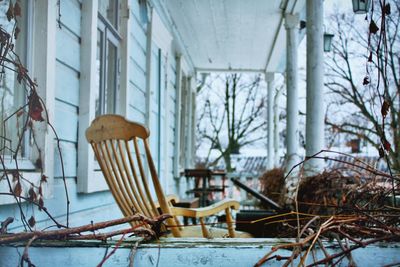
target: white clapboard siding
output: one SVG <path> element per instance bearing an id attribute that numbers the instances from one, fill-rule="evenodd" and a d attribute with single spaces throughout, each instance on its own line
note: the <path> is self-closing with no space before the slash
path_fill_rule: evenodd
<path id="1" fill-rule="evenodd" d="M 130 50 L 131 54 L 129 62 L 130 66 L 129 83 L 130 96 L 127 117 L 132 120 L 142 123 L 146 122 L 146 80 L 146 44 L 147 40 L 146 33 L 146 24 L 141 21 L 139 15 L 139 8 L 138 1 L 134 0 L 130 0 L 130 4 L 131 8 L 130 33 L 128 38 L 130 38 Z"/>
<path id="2" fill-rule="evenodd" d="M 71 68 L 59 61 L 56 61 L 56 82 L 55 95 L 56 99 L 58 99 L 71 104 L 77 107 L 79 104 L 79 72 Z"/>
<path id="3" fill-rule="evenodd" d="M 80 18 L 81 14 L 80 9 L 80 3 L 75 0 L 70 0 L 66 1 L 61 1 L 61 10 L 69 15 L 61 16 L 61 28 L 57 28 L 56 39 L 56 75 L 55 116 L 54 126 L 60 141 L 59 145 L 64 167 L 64 173 L 66 177 L 76 177 L 77 169 L 77 152 L 79 96 L 80 46 Z M 54 174 L 56 179 L 62 177 L 62 171 L 60 157 L 58 147 L 55 146 Z M 76 194 L 71 189 L 71 194 Z"/>

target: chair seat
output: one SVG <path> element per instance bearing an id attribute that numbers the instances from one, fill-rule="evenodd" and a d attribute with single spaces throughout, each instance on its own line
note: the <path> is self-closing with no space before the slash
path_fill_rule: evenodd
<path id="1" fill-rule="evenodd" d="M 203 237 L 201 229 L 201 226 L 197 225 L 193 225 L 189 226 L 184 226 L 181 232 L 182 237 L 188 237 L 199 238 Z M 214 227 L 207 227 L 211 236 L 209 237 L 212 238 L 225 238 L 229 237 L 228 234 L 227 229 L 225 229 Z M 235 238 L 251 238 L 254 237 L 250 234 L 246 232 L 239 231 L 235 231 Z M 172 233 L 165 236 L 168 237 L 173 237 Z"/>

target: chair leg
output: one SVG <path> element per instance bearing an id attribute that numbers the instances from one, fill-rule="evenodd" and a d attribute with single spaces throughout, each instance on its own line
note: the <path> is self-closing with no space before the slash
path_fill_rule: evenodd
<path id="1" fill-rule="evenodd" d="M 179 227 L 180 226 L 177 226 L 175 219 L 177 218 L 173 219 L 175 218 L 170 218 L 166 220 L 166 224 L 171 227 L 170 228 L 170 229 L 174 237 L 181 237 L 181 233 Z"/>
<path id="2" fill-rule="evenodd" d="M 235 236 L 235 231 L 233 225 L 233 221 L 231 213 L 230 208 L 226 208 L 225 210 L 226 214 L 226 221 L 228 229 L 229 235 L 232 238 L 236 237 Z"/>
<path id="3" fill-rule="evenodd" d="M 179 230 L 182 231 L 183 229 L 183 227 L 176 216 L 174 216 L 174 220 L 177 227 L 178 225 Z"/>
<path id="4" fill-rule="evenodd" d="M 200 218 L 199 218 L 201 226 L 203 237 L 207 238 L 211 237 L 210 236 L 209 232 L 204 222 L 204 218 L 202 217 Z"/>

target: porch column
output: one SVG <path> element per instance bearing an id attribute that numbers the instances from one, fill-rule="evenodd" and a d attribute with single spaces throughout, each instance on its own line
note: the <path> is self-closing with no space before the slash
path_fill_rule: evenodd
<path id="1" fill-rule="evenodd" d="M 323 79 L 324 72 L 323 71 L 324 66 L 323 49 L 323 0 L 307 0 L 306 4 L 307 30 L 306 36 L 307 40 L 307 70 L 306 83 L 307 81 L 306 100 L 306 156 L 310 156 L 320 151 L 324 146 L 324 115 L 323 90 L 324 86 Z M 304 168 L 307 175 L 312 175 L 322 170 L 324 166 L 323 160 L 317 159 L 306 161 Z"/>
<path id="2" fill-rule="evenodd" d="M 298 104 L 298 66 L 297 61 L 298 29 L 299 19 L 298 14 L 293 15 L 291 14 L 285 14 L 285 25 L 287 41 L 286 46 L 287 53 L 286 64 L 287 104 L 287 118 L 286 141 L 286 147 L 287 151 L 286 160 L 286 172 L 290 171 L 293 166 L 299 162 L 298 149 L 298 115 L 299 111 Z"/>
<path id="3" fill-rule="evenodd" d="M 279 101 L 282 89 L 281 87 L 278 91 L 277 89 L 274 96 L 273 117 L 274 115 L 274 156 L 275 158 L 274 163 L 274 167 L 279 167 L 280 159 L 279 146 L 280 144 L 279 139 L 279 114 Z"/>
<path id="4" fill-rule="evenodd" d="M 193 101 L 192 94 L 192 76 L 187 77 L 187 92 L 185 105 L 187 105 L 186 111 L 186 115 L 185 113 L 187 125 L 186 131 L 187 131 L 185 135 L 186 139 L 185 152 L 185 169 L 193 167 L 192 164 L 192 141 L 193 143 L 192 136 L 192 110 L 193 112 L 192 106 L 193 104 L 192 99 Z"/>
<path id="5" fill-rule="evenodd" d="M 286 58 L 286 72 L 287 108 L 286 147 L 286 159 L 285 174 L 289 172 L 295 164 L 297 164 L 300 160 L 298 153 L 299 140 L 298 139 L 298 115 L 299 111 L 298 104 L 298 72 L 297 55 L 298 35 L 298 31 L 299 19 L 298 14 L 293 15 L 291 14 L 286 14 L 285 17 L 286 41 L 286 49 L 287 53 Z M 292 204 L 298 181 L 298 172 L 292 172 L 290 176 L 285 180 L 287 191 L 285 198 L 288 204 Z"/>
<path id="6" fill-rule="evenodd" d="M 265 79 L 267 83 L 267 138 L 267 151 L 268 155 L 267 160 L 267 168 L 268 170 L 273 168 L 274 166 L 274 157 L 275 159 L 274 150 L 274 130 L 273 132 L 274 126 L 273 113 L 274 91 L 275 88 L 274 83 L 274 73 L 266 73 L 265 75 Z"/>
<path id="7" fill-rule="evenodd" d="M 176 74 L 175 78 L 176 90 L 175 115 L 175 121 L 174 126 L 175 124 L 174 148 L 173 171 L 175 184 L 175 193 L 180 197 L 181 189 L 181 181 L 184 179 L 181 179 L 179 171 L 180 156 L 181 138 L 181 116 L 182 116 L 181 112 L 181 108 L 182 98 L 181 100 L 182 92 L 182 58 L 181 54 L 176 54 Z"/>

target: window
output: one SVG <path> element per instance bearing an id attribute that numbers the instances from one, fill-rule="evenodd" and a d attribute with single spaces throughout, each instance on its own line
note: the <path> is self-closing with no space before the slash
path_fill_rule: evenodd
<path id="1" fill-rule="evenodd" d="M 99 0 L 98 7 L 98 19 L 96 57 L 96 81 L 98 90 L 95 93 L 95 115 L 98 116 L 102 114 L 112 113 L 116 112 L 117 90 L 119 85 L 118 81 L 119 74 L 118 70 L 119 60 L 119 43 L 121 39 L 118 32 L 119 28 L 118 1 L 110 0 Z"/>
<path id="2" fill-rule="evenodd" d="M 37 85 L 37 92 L 42 99 L 46 107 L 50 122 L 54 121 L 54 102 L 56 58 L 56 39 L 57 25 L 56 20 L 57 6 L 49 1 L 18 0 L 22 16 L 17 18 L 18 26 L 21 30 L 15 44 L 14 50 L 19 56 L 21 61 L 28 69 L 31 78 L 35 78 Z M 25 180 L 22 183 L 22 194 L 26 193 L 32 183 L 38 185 L 42 171 L 37 171 L 32 162 L 40 162 L 43 172 L 48 178 L 48 183 L 42 187 L 44 198 L 51 197 L 53 193 L 54 165 L 54 137 L 47 127 L 47 123 L 39 122 L 32 122 L 35 130 L 35 139 L 32 138 L 32 132 L 27 132 L 23 137 L 22 142 L 15 143 L 12 139 L 17 140 L 23 126 L 21 123 L 24 119 L 22 114 L 13 121 L 9 120 L 4 126 L 0 126 L 1 131 L 7 135 L 8 140 L 0 140 L 0 144 L 11 148 L 5 158 L 10 156 L 13 149 L 20 145 L 18 157 L 18 167 Z M 0 98 L 2 102 L 0 113 L 3 119 L 11 113 L 17 111 L 18 107 L 26 103 L 27 93 L 25 86 L 19 87 L 15 73 L 7 71 L 6 68 L 0 72 L 3 76 L 0 80 Z M 10 27 L 11 23 L 3 16 L 8 9 L 9 1 L 0 1 L 0 24 L 4 27 Z M 0 204 L 16 203 L 13 197 L 7 196 L 0 196 Z M 5 179 L 0 179 L 0 192 L 8 192 L 8 185 Z M 16 169 L 15 161 L 5 160 L 7 169 Z M 41 152 L 34 148 L 33 141 L 40 147 Z M 0 153 L 7 153 L 5 149 Z M 11 3 L 16 4 L 15 0 Z"/>
<path id="3" fill-rule="evenodd" d="M 24 123 L 27 115 L 17 111 L 26 104 L 26 88 L 17 81 L 17 75 L 12 69 L 16 68 L 11 64 L 6 64 L 0 71 L 0 115 L 2 123 L 0 125 L 0 150 L 2 154 L 12 156 L 18 149 L 18 157 L 24 157 L 28 156 L 29 133 L 23 134 Z M 16 40 L 14 40 L 15 44 L 14 50 L 21 60 L 23 65 L 30 69 L 28 58 L 31 54 L 27 45 L 31 38 L 29 35 L 32 31 L 29 27 L 32 23 L 28 23 L 31 17 L 31 1 L 23 1 L 19 2 L 22 16 L 8 21 L 6 14 L 10 4 L 7 0 L 0 2 L 0 24 L 7 33 L 12 33 L 15 23 L 16 23 L 20 31 Z"/>
<path id="4" fill-rule="evenodd" d="M 129 21 L 129 16 L 121 16 L 121 10 L 127 10 L 128 0 L 86 0 L 82 2 L 82 21 L 81 32 L 86 34 L 81 35 L 81 71 L 80 88 L 85 88 L 80 90 L 79 103 L 78 162 L 78 192 L 88 193 L 106 190 L 108 189 L 92 150 L 85 137 L 85 131 L 95 117 L 103 114 L 116 113 L 121 113 L 125 108 L 126 102 L 124 99 L 118 100 L 126 95 L 126 86 L 123 86 L 120 93 L 120 76 L 126 77 L 127 73 L 127 60 L 121 62 L 122 55 L 126 59 L 128 43 L 127 32 Z M 124 39 L 120 38 L 124 35 Z"/>

